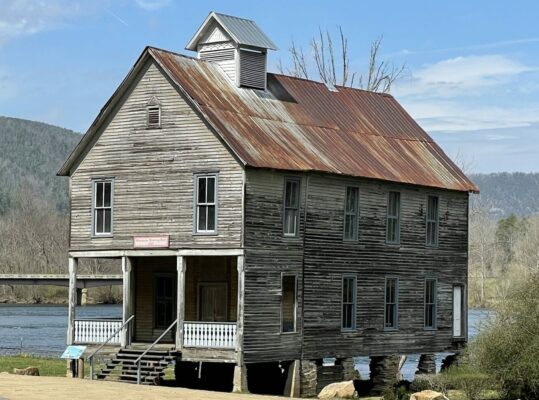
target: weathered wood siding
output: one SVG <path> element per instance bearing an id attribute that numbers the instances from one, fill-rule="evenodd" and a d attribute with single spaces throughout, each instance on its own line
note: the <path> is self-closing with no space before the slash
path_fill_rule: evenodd
<path id="1" fill-rule="evenodd" d="M 105 123 L 97 141 L 85 156 L 71 178 L 71 250 L 102 249 L 132 249 L 132 236 L 139 234 L 170 234 L 172 248 L 207 247 L 237 247 L 241 245 L 243 168 L 216 137 L 154 64 L 148 63 L 132 85 L 132 90 L 126 94 L 110 120 Z M 193 174 L 202 172 L 219 172 L 218 217 L 218 235 L 193 235 Z M 92 178 L 114 177 L 114 218 L 113 237 L 92 238 Z M 154 95 L 161 104 L 161 129 L 146 129 L 146 105 Z"/>
<path id="2" fill-rule="evenodd" d="M 464 193 L 390 184 L 366 180 L 347 179 L 312 173 L 309 177 L 304 277 L 305 296 L 304 335 L 304 358 L 314 358 L 328 356 L 343 357 L 366 355 L 404 354 L 440 351 L 452 348 L 452 285 L 457 284 L 467 285 L 468 195 Z M 357 274 L 357 331 L 353 333 L 341 333 L 341 278 L 344 273 Z M 344 197 L 346 185 L 359 185 L 360 199 L 359 240 L 355 242 L 343 242 Z M 387 198 L 389 190 L 399 191 L 401 195 L 401 214 L 400 245 L 385 244 L 386 232 Z M 384 331 L 384 293 L 386 276 L 399 277 L 398 306 L 398 331 Z M 424 330 L 424 278 L 437 278 L 437 331 Z M 433 248 L 426 245 L 425 213 L 428 194 L 439 196 L 439 245 Z"/>
<path id="3" fill-rule="evenodd" d="M 246 246 L 245 359 L 249 362 L 270 359 L 297 358 L 303 336 L 303 357 L 309 359 L 442 351 L 453 347 L 452 330 L 452 285 L 467 283 L 467 227 L 468 195 L 464 193 L 317 174 L 306 174 L 302 180 L 302 225 L 299 239 L 287 239 L 282 237 L 282 210 L 284 173 L 247 169 L 245 242 Z M 303 327 L 301 335 L 279 334 L 280 308 L 280 274 L 283 270 L 303 273 Z M 343 274 L 355 274 L 357 278 L 357 331 L 341 333 L 341 280 Z M 359 238 L 358 242 L 344 242 L 343 235 L 345 189 L 347 185 L 359 186 L 360 200 Z M 389 190 L 401 191 L 401 245 L 385 244 L 386 228 L 387 194 Z M 386 275 L 399 277 L 398 331 L 384 331 L 384 286 Z M 440 226 L 439 247 L 426 247 L 425 218 L 426 202 L 429 194 L 439 196 Z M 426 277 L 437 278 L 437 331 L 427 331 L 423 329 L 424 307 L 424 281 Z M 304 244 L 304 264 L 302 268 L 303 240 Z"/>
<path id="4" fill-rule="evenodd" d="M 254 170 L 248 169 L 246 175 L 245 245 L 246 249 L 245 261 L 244 334 L 244 362 L 255 362 L 299 359 L 301 351 L 301 335 L 299 331 L 301 324 L 301 289 L 298 294 L 297 333 L 281 333 L 281 277 L 283 273 L 295 273 L 298 277 L 298 286 L 301 287 L 303 246 L 302 240 L 304 227 L 303 220 L 303 201 L 300 210 L 300 234 L 298 238 L 283 238 L 283 194 L 284 176 L 302 177 L 294 174 L 289 175 L 263 170 Z M 305 187 L 303 179 L 300 186 L 302 200 L 305 195 Z"/>

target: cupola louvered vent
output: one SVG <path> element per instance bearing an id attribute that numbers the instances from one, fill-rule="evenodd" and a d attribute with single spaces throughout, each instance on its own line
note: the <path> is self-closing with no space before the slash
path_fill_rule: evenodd
<path id="1" fill-rule="evenodd" d="M 211 12 L 187 45 L 188 50 L 197 51 L 200 59 L 213 62 L 219 65 L 236 86 L 266 90 L 267 50 L 276 50 L 276 46 L 262 31 L 254 21 L 223 14 Z"/>
<path id="2" fill-rule="evenodd" d="M 239 62 L 240 66 L 240 86 L 250 87 L 260 89 L 265 89 L 266 85 L 266 53 L 239 49 L 240 58 Z"/>
<path id="3" fill-rule="evenodd" d="M 161 111 L 160 106 L 149 106 L 147 109 L 147 124 L 148 128 L 157 128 L 161 126 Z"/>

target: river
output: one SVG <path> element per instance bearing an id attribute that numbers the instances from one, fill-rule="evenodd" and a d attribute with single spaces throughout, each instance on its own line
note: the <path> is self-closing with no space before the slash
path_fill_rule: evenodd
<path id="1" fill-rule="evenodd" d="M 59 356 L 65 350 L 67 322 L 67 307 L 63 305 L 56 306 L 46 305 L 0 305 L 0 354 L 16 354 L 20 352 L 39 355 Z M 90 305 L 76 308 L 77 318 L 121 318 L 122 312 L 122 305 Z M 468 332 L 471 341 L 477 334 L 482 324 L 493 312 L 484 309 L 474 309 L 469 311 Z M 418 362 L 418 355 L 410 355 L 402 371 L 405 378 L 412 379 Z M 357 366 L 363 378 L 368 378 L 368 358 L 359 357 Z M 437 354 L 437 361 L 438 369 L 444 356 L 444 354 Z"/>

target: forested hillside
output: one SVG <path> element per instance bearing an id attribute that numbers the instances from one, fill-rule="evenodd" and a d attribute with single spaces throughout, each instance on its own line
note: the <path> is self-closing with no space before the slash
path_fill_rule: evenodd
<path id="1" fill-rule="evenodd" d="M 0 116 L 0 214 L 4 214 L 13 202 L 17 192 L 21 190 L 34 193 L 58 210 L 65 213 L 68 207 L 67 191 L 68 185 L 67 178 L 59 178 L 55 174 L 80 139 L 80 135 L 70 130 L 37 122 Z"/>
<path id="2" fill-rule="evenodd" d="M 539 172 L 535 173 L 524 173 L 518 172 L 514 173 L 500 172 L 502 173 L 480 174 L 473 174 L 469 177 L 480 187 L 481 194 L 473 197 L 474 205 L 479 204 L 488 210 L 490 216 L 496 219 L 504 218 L 512 214 L 520 216 L 528 216 L 539 213 Z M 539 170 L 539 160 L 538 162 L 538 172 Z"/>

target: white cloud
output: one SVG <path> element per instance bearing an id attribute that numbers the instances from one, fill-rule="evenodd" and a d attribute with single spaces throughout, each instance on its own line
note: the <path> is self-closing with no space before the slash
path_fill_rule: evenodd
<path id="1" fill-rule="evenodd" d="M 430 131 L 458 132 L 491 129 L 526 127 L 539 122 L 539 104 L 531 104 L 525 107 L 479 106 L 474 106 L 457 100 L 417 101 L 409 101 L 403 100 L 404 106 L 425 130 Z"/>
<path id="2" fill-rule="evenodd" d="M 503 55 L 482 55 L 476 56 L 457 57 L 440 61 L 434 64 L 428 65 L 413 74 L 410 79 L 404 80 L 395 86 L 394 92 L 398 96 L 410 96 L 449 97 L 460 95 L 478 94 L 477 91 L 507 83 L 517 75 L 535 70 Z"/>
<path id="3" fill-rule="evenodd" d="M 145 10 L 150 11 L 156 10 L 167 6 L 171 3 L 171 0 L 135 0 L 137 6 Z"/>
<path id="4" fill-rule="evenodd" d="M 4 42 L 15 37 L 34 34 L 60 25 L 66 21 L 66 19 L 80 14 L 82 10 L 81 6 L 78 2 L 61 0 L 38 1 L 26 0 L 6 0 L 2 2 L 2 10 L 0 14 L 0 43 Z"/>

